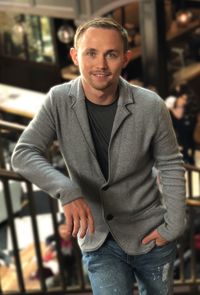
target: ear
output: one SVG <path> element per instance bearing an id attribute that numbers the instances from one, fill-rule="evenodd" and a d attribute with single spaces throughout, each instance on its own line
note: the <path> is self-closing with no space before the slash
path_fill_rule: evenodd
<path id="1" fill-rule="evenodd" d="M 132 57 L 132 51 L 131 50 L 127 50 L 124 54 L 124 63 L 123 68 L 125 68 L 131 59 Z"/>
<path id="2" fill-rule="evenodd" d="M 71 48 L 70 49 L 70 55 L 73 62 L 77 67 L 78 65 L 78 61 L 77 52 L 75 48 L 73 47 Z"/>

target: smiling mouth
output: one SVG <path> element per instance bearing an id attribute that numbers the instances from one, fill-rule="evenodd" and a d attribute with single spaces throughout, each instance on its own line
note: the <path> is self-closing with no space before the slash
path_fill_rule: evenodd
<path id="1" fill-rule="evenodd" d="M 110 73 L 92 73 L 93 76 L 98 77 L 106 77 L 110 75 Z"/>

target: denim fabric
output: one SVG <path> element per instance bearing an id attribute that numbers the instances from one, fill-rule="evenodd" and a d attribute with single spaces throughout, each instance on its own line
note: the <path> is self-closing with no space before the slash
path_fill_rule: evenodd
<path id="1" fill-rule="evenodd" d="M 93 293 L 95 295 L 133 295 L 133 285 L 136 279 L 139 290 L 141 295 L 169 295 L 173 294 L 172 290 L 173 284 L 173 265 L 176 254 L 176 242 L 171 242 L 164 246 L 160 247 L 156 246 L 149 252 L 145 254 L 134 256 L 126 254 L 110 236 L 98 250 L 89 252 L 83 252 L 83 262 L 87 269 L 91 284 Z"/>

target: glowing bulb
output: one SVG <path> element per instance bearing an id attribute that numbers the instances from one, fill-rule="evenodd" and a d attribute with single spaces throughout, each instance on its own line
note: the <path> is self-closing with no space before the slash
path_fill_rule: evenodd
<path id="1" fill-rule="evenodd" d="M 17 34 L 18 35 L 22 35 L 23 34 L 25 30 L 24 31 L 24 27 L 22 23 L 18 23 L 14 25 L 13 29 L 13 33 Z"/>
<path id="2" fill-rule="evenodd" d="M 73 39 L 74 35 L 74 30 L 71 26 L 67 25 L 64 25 L 60 27 L 57 33 L 58 38 L 61 42 L 66 44 L 70 43 Z"/>
<path id="3" fill-rule="evenodd" d="M 183 26 L 188 24 L 191 21 L 192 17 L 192 13 L 189 11 L 179 11 L 176 16 L 176 20 L 179 25 L 183 25 Z"/>

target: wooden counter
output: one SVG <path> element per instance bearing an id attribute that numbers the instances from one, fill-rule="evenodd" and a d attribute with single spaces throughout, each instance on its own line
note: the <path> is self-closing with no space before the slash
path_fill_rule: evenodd
<path id="1" fill-rule="evenodd" d="M 44 101 L 46 95 L 42 93 L 28 90 L 4 84 L 0 84 L 0 109 L 1 111 L 16 115 L 19 115 L 27 118 L 32 119 L 37 112 Z"/>

